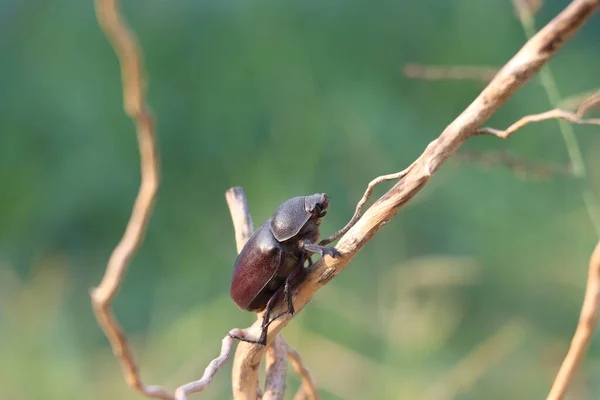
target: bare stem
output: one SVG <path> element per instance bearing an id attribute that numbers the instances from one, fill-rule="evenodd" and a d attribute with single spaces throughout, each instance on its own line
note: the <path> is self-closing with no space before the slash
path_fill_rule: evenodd
<path id="1" fill-rule="evenodd" d="M 600 125 L 600 118 L 583 119 L 576 114 L 560 109 L 554 109 L 538 114 L 528 115 L 520 119 L 505 130 L 499 130 L 487 127 L 477 130 L 476 134 L 490 134 L 503 139 L 506 139 L 525 126 L 534 123 L 552 119 L 560 119 L 565 120 L 574 124 L 583 125 Z"/>
<path id="2" fill-rule="evenodd" d="M 316 388 L 316 384 L 312 375 L 305 365 L 302 359 L 298 353 L 287 343 L 287 348 L 288 356 L 294 369 L 300 377 L 302 382 L 302 385 L 294 398 L 304 398 L 308 397 L 309 400 L 318 400 L 319 398 L 318 393 Z"/>
<path id="3" fill-rule="evenodd" d="M 378 231 L 398 213 L 400 209 L 422 189 L 431 177 L 456 151 L 480 127 L 559 50 L 564 43 L 600 8 L 600 0 L 574 0 L 556 17 L 527 42 L 521 49 L 495 76 L 482 92 L 425 150 L 399 182 L 372 205 L 364 214 L 341 238 L 336 247 L 343 256 L 339 258 L 324 257 L 308 269 L 306 278 L 293 289 L 293 301 L 297 312 L 301 311 L 314 294 L 348 265 L 354 257 Z M 237 349 L 234 363 L 233 376 L 244 374 L 257 368 L 263 355 L 263 346 L 240 342 Z M 235 399 L 254 399 L 256 395 L 256 387 L 252 379 L 238 381 L 246 385 L 234 388 L 240 395 Z M 292 317 L 288 315 L 273 322 L 269 328 L 268 341 L 272 339 L 289 322 Z M 282 311 L 281 301 L 275 308 L 274 312 Z"/>
<path id="4" fill-rule="evenodd" d="M 121 363 L 126 382 L 140 393 L 148 397 L 167 399 L 172 399 L 171 395 L 158 386 L 147 386 L 142 383 L 135 358 L 122 328 L 113 313 L 112 302 L 122 283 L 129 264 L 142 242 L 152 211 L 159 184 L 159 175 L 158 158 L 154 133 L 153 119 L 145 100 L 144 76 L 141 50 L 134 35 L 120 16 L 117 0 L 96 0 L 96 14 L 100 26 L 111 43 L 119 59 L 121 70 L 125 113 L 135 122 L 140 155 L 141 173 L 141 185 L 133 207 L 132 213 L 122 238 L 111 254 L 104 276 L 100 284 L 91 291 L 92 306 L 98 322 L 108 339 L 115 355 Z"/>
<path id="5" fill-rule="evenodd" d="M 211 382 L 216 373 L 228 360 L 231 355 L 235 340 L 232 336 L 244 338 L 254 338 L 255 336 L 250 329 L 238 329 L 236 328 L 229 331 L 222 341 L 221 351 L 218 357 L 213 360 L 206 368 L 202 377 L 198 380 L 183 385 L 176 389 L 175 394 L 175 400 L 186 400 L 188 395 L 194 393 L 204 390 Z M 233 187 L 228 190 L 225 195 L 232 219 L 235 233 L 236 245 L 239 253 L 249 239 L 253 232 L 253 225 L 246 198 L 242 187 Z"/>
<path id="6" fill-rule="evenodd" d="M 265 388 L 263 396 L 263 400 L 282 400 L 285 392 L 285 383 L 287 368 L 288 347 L 279 334 L 270 344 L 266 351 L 266 371 Z"/>
<path id="7" fill-rule="evenodd" d="M 327 238 L 321 241 L 319 245 L 326 245 L 336 240 L 344 234 L 358 221 L 362 214 L 361 214 L 364 206 L 372 194 L 375 187 L 381 183 L 388 181 L 400 179 L 406 175 L 410 169 L 410 167 L 397 173 L 380 176 L 374 179 L 369 183 L 367 188 L 361 199 L 356 206 L 355 212 L 352 218 L 344 227 Z"/>
<path id="8" fill-rule="evenodd" d="M 249 239 L 254 231 L 253 224 L 244 191 L 241 187 L 232 187 L 225 192 L 226 199 L 231 215 L 235 233 L 237 253 L 241 252 L 246 243 Z"/>
<path id="9" fill-rule="evenodd" d="M 568 352 L 560 368 L 547 398 L 549 400 L 558 400 L 563 398 L 572 379 L 575 373 L 585 357 L 586 353 L 595 331 L 598 318 L 598 311 L 600 307 L 600 242 L 598 242 L 590 258 L 587 285 L 579 321 Z"/>

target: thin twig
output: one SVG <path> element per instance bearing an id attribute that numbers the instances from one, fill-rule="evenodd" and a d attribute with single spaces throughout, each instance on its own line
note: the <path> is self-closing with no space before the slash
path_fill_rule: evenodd
<path id="1" fill-rule="evenodd" d="M 600 118 L 583 119 L 579 116 L 577 114 L 560 109 L 555 109 L 537 114 L 528 115 L 520 119 L 505 130 L 500 130 L 487 127 L 477 130 L 476 134 L 490 134 L 503 139 L 506 139 L 520 129 L 529 124 L 554 119 L 562 119 L 574 124 L 583 125 L 600 125 Z"/>
<path id="2" fill-rule="evenodd" d="M 297 399 L 303 399 L 307 397 L 310 400 L 318 400 L 319 396 L 316 388 L 316 384 L 310 371 L 306 367 L 302 359 L 295 349 L 292 348 L 291 345 L 287 344 L 287 351 L 289 359 L 294 369 L 301 378 L 302 384 L 294 398 Z"/>
<path id="3" fill-rule="evenodd" d="M 287 358 L 288 356 L 287 345 L 283 340 L 279 334 L 266 349 L 266 369 L 265 388 L 262 399 L 267 400 L 282 400 L 285 392 L 285 384 L 287 368 Z"/>
<path id="4" fill-rule="evenodd" d="M 558 123 L 561 135 L 565 144 L 574 177 L 578 179 L 580 184 L 582 198 L 589 216 L 590 220 L 596 231 L 598 237 L 600 237 L 600 216 L 599 199 L 589 187 L 587 167 L 584 161 L 582 149 L 575 133 L 573 125 L 564 120 L 559 119 Z M 540 72 L 540 81 L 542 86 L 551 105 L 555 108 L 560 108 L 561 98 L 557 83 L 549 66 L 544 66 Z M 524 13 L 519 15 L 521 24 L 528 39 L 535 35 L 536 29 L 535 19 L 533 14 Z M 595 106 L 598 102 L 598 95 L 592 95 L 586 101 L 582 102 L 577 114 L 579 117 L 583 117 L 583 113 Z"/>
<path id="5" fill-rule="evenodd" d="M 222 341 L 221 351 L 218 357 L 211 361 L 206 368 L 202 377 L 198 380 L 183 385 L 176 389 L 175 394 L 175 400 L 185 400 L 189 394 L 199 392 L 205 389 L 211 382 L 216 373 L 228 360 L 232 352 L 233 344 L 235 340 L 232 336 L 255 339 L 256 334 L 251 334 L 252 329 L 238 329 L 237 328 L 229 331 Z M 249 212 L 246 198 L 242 187 L 233 187 L 226 191 L 225 197 L 230 211 L 235 233 L 237 253 L 239 253 L 249 239 L 253 232 L 253 225 L 251 216 Z"/>
<path id="6" fill-rule="evenodd" d="M 235 234 L 237 254 L 239 254 L 254 231 L 252 219 L 249 210 L 245 193 L 241 187 L 232 187 L 225 192 L 226 199 L 232 219 Z"/>
<path id="7" fill-rule="evenodd" d="M 599 241 L 590 257 L 587 285 L 578 325 L 574 335 L 568 352 L 560 368 L 547 398 L 549 400 L 557 400 L 562 399 L 576 371 L 585 357 L 586 353 L 595 331 L 598 318 L 598 311 L 600 307 L 600 243 Z"/>
<path id="8" fill-rule="evenodd" d="M 487 83 L 495 76 L 499 69 L 491 66 L 453 66 L 431 65 L 424 65 L 412 63 L 405 65 L 403 71 L 404 75 L 408 78 L 427 80 L 470 80 L 481 81 Z"/>
<path id="9" fill-rule="evenodd" d="M 92 306 L 98 322 L 108 339 L 115 355 L 121 362 L 126 382 L 132 387 L 145 396 L 164 399 L 173 399 L 168 393 L 158 386 L 147 386 L 143 384 L 139 375 L 137 364 L 124 332 L 114 315 L 112 308 L 112 302 L 123 281 L 128 265 L 141 244 L 152 210 L 159 184 L 158 158 L 153 129 L 153 119 L 145 100 L 144 76 L 141 51 L 134 35 L 120 16 L 116 0 L 96 0 L 96 14 L 100 26 L 110 41 L 118 56 L 121 68 L 124 105 L 125 111 L 135 123 L 136 127 L 140 155 L 141 173 L 141 183 L 131 216 L 121 240 L 112 252 L 103 278 L 99 286 L 91 291 Z"/>
<path id="10" fill-rule="evenodd" d="M 560 104 L 561 108 L 568 110 L 578 110 L 576 114 L 582 116 L 588 112 L 593 106 L 590 108 L 585 107 L 584 112 L 580 114 L 580 110 L 585 103 L 588 98 L 597 99 L 600 101 L 600 89 L 595 89 L 572 95 L 561 100 Z"/>
<path id="11" fill-rule="evenodd" d="M 175 400 L 186 400 L 188 395 L 204 390 L 211 382 L 218 370 L 223 367 L 228 360 L 232 352 L 233 346 L 236 340 L 232 336 L 243 338 L 249 338 L 253 339 L 257 336 L 253 334 L 249 334 L 249 329 L 242 329 L 234 328 L 228 332 L 228 333 L 222 340 L 220 355 L 209 363 L 205 370 L 201 379 L 187 383 L 178 387 L 175 391 Z"/>
<path id="12" fill-rule="evenodd" d="M 518 53 L 497 73 L 489 84 L 475 100 L 443 131 L 439 138 L 432 142 L 410 168 L 406 175 L 368 209 L 360 219 L 340 239 L 336 247 L 342 256 L 334 259 L 329 257 L 321 258 L 307 270 L 306 278 L 293 289 L 293 303 L 298 314 L 314 294 L 348 265 L 354 257 L 383 225 L 390 221 L 404 205 L 422 189 L 431 177 L 456 151 L 481 126 L 558 51 L 561 46 L 588 20 L 600 6 L 600 0 L 575 0 L 526 43 Z M 244 374 L 257 368 L 264 353 L 264 346 L 240 342 L 236 351 L 232 375 Z M 256 396 L 256 379 L 239 379 L 235 399 L 253 400 Z M 292 316 L 287 315 L 273 322 L 269 328 L 269 341 L 291 320 Z M 278 302 L 273 312 L 283 311 L 282 303 Z"/>
<path id="13" fill-rule="evenodd" d="M 581 102 L 577 110 L 577 116 L 581 118 L 589 111 L 600 106 L 600 90 L 591 95 Z"/>
<path id="14" fill-rule="evenodd" d="M 369 183 L 367 188 L 361 199 L 356 206 L 355 212 L 352 218 L 344 227 L 327 238 L 321 241 L 319 245 L 326 245 L 336 240 L 343 235 L 358 221 L 362 214 L 362 209 L 372 194 L 375 187 L 381 183 L 388 181 L 401 179 L 403 177 L 407 174 L 411 167 L 409 167 L 404 170 L 396 173 L 380 176 L 374 179 Z"/>

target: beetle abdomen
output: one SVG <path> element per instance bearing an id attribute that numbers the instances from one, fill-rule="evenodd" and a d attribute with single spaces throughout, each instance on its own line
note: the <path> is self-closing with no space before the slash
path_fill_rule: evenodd
<path id="1" fill-rule="evenodd" d="M 275 238 L 271 232 L 270 225 L 271 221 L 269 218 L 261 227 L 256 230 L 242 250 L 239 255 L 234 268 L 230 292 L 232 298 L 241 309 L 255 311 L 263 309 L 270 297 L 266 297 L 265 288 L 276 274 L 281 264 L 282 256 L 282 246 Z"/>

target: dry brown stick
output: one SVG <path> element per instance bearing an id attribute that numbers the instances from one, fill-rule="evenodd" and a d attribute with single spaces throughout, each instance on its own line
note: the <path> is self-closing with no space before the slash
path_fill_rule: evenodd
<path id="1" fill-rule="evenodd" d="M 361 199 L 356 206 L 355 212 L 350 221 L 344 227 L 327 238 L 321 241 L 319 245 L 326 245 L 336 240 L 348 231 L 358 220 L 361 217 L 363 208 L 370 197 L 375 187 L 381 183 L 388 181 L 401 179 L 403 177 L 407 174 L 411 167 L 409 167 L 401 172 L 380 176 L 374 179 L 369 183 L 367 188 Z"/>
<path id="2" fill-rule="evenodd" d="M 132 213 L 122 238 L 111 254 L 104 276 L 99 286 L 91 290 L 92 306 L 98 322 L 108 339 L 115 355 L 121 362 L 126 382 L 132 387 L 145 396 L 164 399 L 172 399 L 171 395 L 158 386 L 147 386 L 142 383 L 135 358 L 122 328 L 115 317 L 112 308 L 112 302 L 122 282 L 131 259 L 141 244 L 152 210 L 159 183 L 158 158 L 153 130 L 153 119 L 145 101 L 144 76 L 141 52 L 134 35 L 120 16 L 116 0 L 96 0 L 96 12 L 99 24 L 111 43 L 119 59 L 122 77 L 124 107 L 126 112 L 135 123 L 136 127 L 140 155 L 141 173 L 141 185 L 133 207 Z"/>
<path id="3" fill-rule="evenodd" d="M 266 367 L 265 389 L 263 395 L 263 400 L 282 400 L 285 392 L 285 383 L 287 368 L 287 361 L 288 353 L 286 344 L 279 334 L 270 344 L 266 351 Z"/>
<path id="4" fill-rule="evenodd" d="M 430 178 L 455 152 L 482 125 L 557 52 L 561 46 L 588 20 L 600 6 L 600 0 L 574 0 L 571 4 L 527 42 L 521 49 L 497 74 L 477 98 L 432 142 L 411 167 L 407 174 L 391 189 L 373 204 L 347 233 L 340 239 L 337 248 L 343 256 L 335 259 L 326 257 L 317 261 L 307 272 L 307 276 L 293 291 L 293 300 L 296 310 L 300 311 L 318 290 L 348 265 L 353 258 L 381 227 L 391 220 L 406 203 L 421 190 Z M 256 396 L 257 368 L 264 353 L 264 346 L 240 342 L 236 351 L 233 370 L 234 399 L 239 400 L 253 400 Z M 292 317 L 287 315 L 270 324 L 268 340 L 272 339 L 289 321 Z M 282 304 L 278 303 L 275 312 L 282 311 Z"/>
<path id="5" fill-rule="evenodd" d="M 600 106 L 600 91 L 597 91 L 588 97 L 580 103 L 577 110 L 576 115 L 581 118 L 589 111 Z"/>
<path id="6" fill-rule="evenodd" d="M 225 192 L 226 199 L 231 215 L 235 233 L 237 253 L 240 253 L 246 243 L 250 238 L 254 231 L 253 224 L 246 197 L 242 188 L 240 187 L 232 187 Z"/>
<path id="7" fill-rule="evenodd" d="M 547 400 L 558 400 L 563 398 L 574 375 L 584 358 L 596 328 L 598 317 L 598 311 L 600 307 L 600 243 L 599 241 L 590 257 L 587 285 L 578 325 L 574 335 L 568 352 L 559 370 L 549 394 Z"/>
<path id="8" fill-rule="evenodd" d="M 301 379 L 302 385 L 294 397 L 296 399 L 303 399 L 307 397 L 310 400 L 318 400 L 319 396 L 316 387 L 315 381 L 310 371 L 306 367 L 298 352 L 287 343 L 287 350 L 288 356 L 293 367 Z"/>
<path id="9" fill-rule="evenodd" d="M 463 66 L 423 65 L 414 63 L 406 64 L 403 70 L 404 76 L 414 79 L 431 80 L 470 80 L 481 81 L 485 83 L 489 82 L 498 71 L 498 67 L 486 66 Z"/>
<path id="10" fill-rule="evenodd" d="M 211 382 L 216 373 L 228 360 L 232 352 L 235 340 L 232 336 L 254 339 L 256 335 L 252 334 L 252 329 L 236 329 L 229 330 L 227 335 L 223 338 L 221 350 L 219 356 L 213 360 L 206 368 L 202 377 L 198 380 L 183 385 L 176 389 L 175 394 L 175 400 L 185 400 L 189 394 L 199 392 L 205 389 Z M 237 253 L 239 253 L 251 236 L 254 230 L 251 216 L 249 212 L 246 197 L 241 187 L 233 187 L 226 191 L 225 197 L 230 211 L 235 232 Z"/>
<path id="11" fill-rule="evenodd" d="M 203 375 L 199 380 L 190 382 L 180 386 L 175 391 L 175 400 L 186 400 L 188 395 L 199 392 L 205 389 L 211 382 L 218 370 L 223 367 L 228 360 L 232 352 L 233 346 L 236 340 L 232 336 L 243 338 L 255 339 L 257 335 L 255 333 L 251 333 L 251 329 L 242 329 L 234 328 L 228 332 L 222 340 L 221 350 L 219 356 L 211 361 L 205 369 Z"/>
<path id="12" fill-rule="evenodd" d="M 577 114 L 560 109 L 554 109 L 552 110 L 537 114 L 528 115 L 520 119 L 505 130 L 500 130 L 488 127 L 477 130 L 476 134 L 490 134 L 501 138 L 506 139 L 514 133 L 525 126 L 532 123 L 553 119 L 563 119 L 572 123 L 582 125 L 600 125 L 600 118 L 582 119 L 583 113 L 579 116 L 580 110 Z M 593 104 L 596 95 L 595 94 L 584 100 L 581 104 L 586 105 L 585 108 L 579 108 L 584 112 L 592 108 L 586 104 Z"/>
<path id="13" fill-rule="evenodd" d="M 251 329 L 233 329 L 223 338 L 221 351 L 218 357 L 209 364 L 200 380 L 194 381 L 181 386 L 175 391 L 175 400 L 185 400 L 189 394 L 204 390 L 210 383 L 216 373 L 227 361 L 230 357 L 235 339 L 230 336 L 236 336 L 244 338 L 256 338 Z M 226 199 L 230 210 L 236 238 L 236 248 L 239 253 L 249 239 L 254 230 L 251 216 L 249 212 L 246 197 L 241 187 L 233 187 L 226 192 Z M 268 351 L 266 384 L 264 398 L 277 399 L 279 395 L 283 396 L 285 386 L 285 362 L 287 358 L 287 344 L 279 335 L 276 343 L 271 343 Z M 263 393 L 256 396 L 263 397 Z M 284 363 L 282 371 L 281 362 Z M 258 389 L 257 394 L 262 393 Z"/>
<path id="14" fill-rule="evenodd" d="M 569 110 L 573 110 L 577 109 L 577 115 L 582 116 L 588 111 L 592 108 L 594 108 L 594 104 L 596 101 L 600 101 L 600 90 L 598 89 L 588 91 L 569 96 L 565 98 L 560 102 L 561 108 Z M 591 100 L 592 103 L 590 108 L 587 107 L 586 102 Z M 582 113 L 579 111 L 584 108 Z M 585 107 L 581 106 L 585 105 Z"/>

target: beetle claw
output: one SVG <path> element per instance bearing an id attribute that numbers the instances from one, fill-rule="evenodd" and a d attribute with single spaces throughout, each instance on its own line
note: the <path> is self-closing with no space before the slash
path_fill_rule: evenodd
<path id="1" fill-rule="evenodd" d="M 323 253 L 328 255 L 332 257 L 332 258 L 336 258 L 341 257 L 341 255 L 339 251 L 333 247 L 323 247 Z"/>
<path id="2" fill-rule="evenodd" d="M 321 246 L 316 244 L 308 243 L 303 243 L 302 246 L 304 250 L 314 253 L 319 253 L 322 257 L 328 255 L 333 258 L 342 257 L 339 251 L 333 247 L 325 246 Z"/>
<path id="3" fill-rule="evenodd" d="M 266 334 L 261 333 L 261 337 L 257 340 L 248 339 L 229 333 L 227 335 L 232 338 L 237 340 L 254 344 L 259 344 L 265 346 L 266 346 Z"/>

